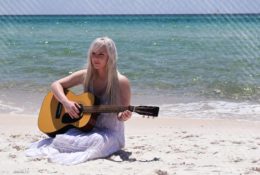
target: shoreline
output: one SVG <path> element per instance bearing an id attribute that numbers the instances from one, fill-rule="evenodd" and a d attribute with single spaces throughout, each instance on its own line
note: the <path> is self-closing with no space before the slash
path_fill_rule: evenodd
<path id="1" fill-rule="evenodd" d="M 185 16 L 183 17 L 190 16 L 235 16 L 256 15 L 260 15 L 260 13 L 254 12 L 256 13 L 221 13 L 217 12 L 219 13 L 188 13 L 190 14 L 184 13 L 172 13 L 162 14 L 158 13 L 152 14 L 147 13 L 145 14 L 130 14 L 132 13 L 126 14 L 86 14 L 1 14 L 0 17 L 2 16 L 5 17 L 34 17 L 32 16 L 39 17 L 50 16 L 57 17 L 76 16 L 76 17 L 80 16 L 85 17 L 91 17 L 95 16 L 106 17 L 128 17 L 126 16 L 147 17 L 151 16 L 154 17 L 159 16 L 157 17 L 166 16 L 173 16 L 180 17 Z"/>
<path id="2" fill-rule="evenodd" d="M 257 101 L 226 101 L 219 99 L 200 99 L 184 97 L 174 96 L 168 96 L 164 97 L 160 95 L 152 95 L 132 94 L 131 105 L 136 106 L 159 106 L 160 108 L 159 117 L 186 118 L 197 119 L 220 119 L 241 120 L 256 121 L 260 121 L 260 103 Z M 23 116 L 33 115 L 38 116 L 41 106 L 42 102 L 44 98 L 47 93 L 43 92 L 28 92 L 22 91 L 11 89 L 13 90 L 4 90 L 0 98 L 0 114 Z M 80 94 L 80 91 L 76 89 L 71 90 L 76 94 Z"/>
<path id="3" fill-rule="evenodd" d="M 122 150 L 106 159 L 99 159 L 72 166 L 64 166 L 51 163 L 45 158 L 31 158 L 25 157 L 23 153 L 30 144 L 30 143 L 47 137 L 37 129 L 37 117 L 34 115 L 27 115 L 22 117 L 18 115 L 8 115 L 0 114 L 0 118 L 5 119 L 0 122 L 1 136 L 0 155 L 2 159 L 0 163 L 0 174 L 7 174 L 19 173 L 32 174 L 65 174 L 69 173 L 84 174 L 155 174 L 242 174 L 258 174 L 260 171 L 260 133 L 260 122 L 219 119 L 196 119 L 161 117 L 152 119 L 148 118 L 134 117 L 125 123 L 126 146 Z"/>

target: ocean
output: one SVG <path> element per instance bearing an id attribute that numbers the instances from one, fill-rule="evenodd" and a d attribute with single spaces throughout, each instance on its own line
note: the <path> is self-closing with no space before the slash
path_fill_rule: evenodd
<path id="1" fill-rule="evenodd" d="M 118 70 L 129 78 L 132 88 L 132 105 L 153 105 L 160 106 L 160 117 L 219 118 L 250 120 L 260 121 L 260 14 L 250 14 L 248 15 L 125 15 L 55 16 L 0 16 L 0 93 L 0 113 L 29 114 L 37 116 L 44 96 L 50 89 L 50 84 L 54 81 L 80 69 L 85 68 L 87 51 L 91 42 L 96 38 L 102 36 L 107 36 L 113 39 L 117 45 L 118 55 Z M 81 87 L 72 89 L 76 92 L 81 93 Z"/>

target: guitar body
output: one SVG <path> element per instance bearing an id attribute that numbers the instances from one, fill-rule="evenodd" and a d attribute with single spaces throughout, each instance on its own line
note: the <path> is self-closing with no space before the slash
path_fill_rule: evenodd
<path id="1" fill-rule="evenodd" d="M 64 108 L 62 104 L 55 98 L 52 92 L 49 92 L 45 97 L 42 104 L 38 119 L 38 126 L 40 130 L 44 133 L 45 133 L 51 137 L 55 137 L 56 134 L 60 134 L 65 132 L 69 129 L 73 127 L 75 127 L 81 130 L 86 131 L 90 131 L 94 126 L 96 121 L 97 115 L 98 114 L 82 113 L 79 119 L 71 119 L 71 117 L 66 113 Z M 79 95 L 75 95 L 73 92 L 69 91 L 68 90 L 65 94 L 69 100 L 77 102 L 79 104 L 86 106 L 91 106 L 95 105 L 95 98 L 93 94 L 89 93 L 84 93 Z"/>
<path id="2" fill-rule="evenodd" d="M 83 131 L 90 131 L 94 126 L 96 122 L 97 117 L 99 113 L 115 113 L 122 112 L 126 110 L 137 113 L 141 115 L 147 115 L 157 117 L 159 112 L 159 107 L 153 106 L 133 106 L 103 105 L 99 105 L 97 100 L 93 94 L 89 93 L 85 93 L 78 95 L 76 95 L 72 92 L 66 89 L 65 94 L 68 99 L 77 103 L 80 105 L 79 114 L 80 117 L 76 119 L 72 119 L 69 115 L 65 110 L 62 104 L 57 100 L 52 92 L 49 92 L 45 97 L 42 104 L 39 115 L 38 120 L 38 126 L 41 131 L 51 137 L 55 137 L 57 133 L 60 134 L 65 132 L 69 129 L 74 127 L 79 129 Z"/>

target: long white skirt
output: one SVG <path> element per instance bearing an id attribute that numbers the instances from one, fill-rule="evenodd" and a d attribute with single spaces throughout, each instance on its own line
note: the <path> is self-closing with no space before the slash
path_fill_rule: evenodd
<path id="1" fill-rule="evenodd" d="M 120 134 L 114 131 L 108 130 L 99 130 L 95 128 L 90 132 L 83 132 L 74 128 L 69 130 L 63 134 L 59 134 L 54 138 L 49 138 L 33 143 L 28 150 L 25 151 L 26 156 L 33 157 L 48 157 L 49 161 L 65 165 L 72 165 L 81 163 L 90 160 L 100 158 L 104 158 L 110 155 L 115 152 L 119 151 L 125 144 L 121 142 L 122 138 L 119 137 Z"/>

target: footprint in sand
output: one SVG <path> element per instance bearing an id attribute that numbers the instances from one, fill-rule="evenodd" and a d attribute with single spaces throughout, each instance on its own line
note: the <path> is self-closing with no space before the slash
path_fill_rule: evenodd
<path id="1" fill-rule="evenodd" d="M 172 151 L 174 151 L 174 153 L 184 153 L 185 151 L 178 148 L 176 148 Z"/>
<path id="2" fill-rule="evenodd" d="M 251 148 L 249 149 L 253 150 L 257 150 L 259 148 L 256 146 L 251 146 Z"/>
<path id="3" fill-rule="evenodd" d="M 210 142 L 210 144 L 215 145 L 219 144 L 219 141 L 214 141 Z"/>
<path id="4" fill-rule="evenodd" d="M 233 141 L 230 143 L 235 144 L 240 144 L 238 145 L 243 144 L 245 143 L 241 141 L 240 141 Z"/>
<path id="5" fill-rule="evenodd" d="M 168 172 L 163 170 L 158 169 L 160 170 L 155 170 L 156 175 L 168 175 Z"/>
<path id="6" fill-rule="evenodd" d="M 196 137 L 196 138 L 200 137 L 198 135 L 188 134 L 190 135 L 186 135 L 181 138 L 183 139 L 192 138 Z"/>
<path id="7" fill-rule="evenodd" d="M 215 144 L 220 144 L 225 142 L 225 140 L 216 140 L 211 142 L 209 143 L 214 145 Z"/>
<path id="8" fill-rule="evenodd" d="M 253 167 L 252 170 L 260 173 L 260 167 Z"/>
<path id="9" fill-rule="evenodd" d="M 235 157 L 237 158 L 233 158 L 232 161 L 236 163 L 244 161 L 243 160 L 243 159 L 239 157 Z"/>
<path id="10" fill-rule="evenodd" d="M 17 156 L 14 154 L 11 153 L 7 156 L 10 158 L 15 159 Z"/>
<path id="11" fill-rule="evenodd" d="M 256 160 L 252 160 L 252 163 L 256 163 L 260 162 L 260 159 Z"/>
<path id="12" fill-rule="evenodd" d="M 144 146 L 136 146 L 132 148 L 135 149 L 139 149 L 143 150 L 144 148 Z"/>
<path id="13" fill-rule="evenodd" d="M 41 158 L 29 158 L 28 160 L 29 162 L 33 162 L 45 160 L 48 158 L 43 157 Z"/>
<path id="14" fill-rule="evenodd" d="M 58 173 L 58 171 L 50 171 L 47 169 L 39 169 L 38 172 L 41 173 L 47 174 L 54 173 Z"/>
<path id="15" fill-rule="evenodd" d="M 211 153 L 214 155 L 218 154 L 217 150 L 216 152 Z"/>
<path id="16" fill-rule="evenodd" d="M 16 134 L 8 136 L 15 139 L 18 138 L 22 136 L 19 134 L 14 135 Z"/>
<path id="17" fill-rule="evenodd" d="M 29 168 L 25 168 L 27 169 L 22 169 L 13 171 L 13 174 L 29 174 Z"/>
<path id="18" fill-rule="evenodd" d="M 17 151 L 25 150 L 25 146 L 14 145 L 11 147 Z"/>

